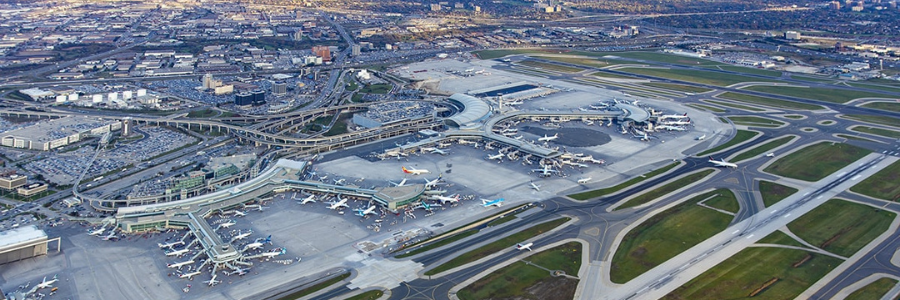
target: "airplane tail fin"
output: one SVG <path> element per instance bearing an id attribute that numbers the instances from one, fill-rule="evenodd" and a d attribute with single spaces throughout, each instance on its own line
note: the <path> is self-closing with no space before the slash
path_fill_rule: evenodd
<path id="1" fill-rule="evenodd" d="M 709 160 L 716 160 L 711 156 L 709 156 Z"/>
<path id="2" fill-rule="evenodd" d="M 407 168 L 403 167 L 402 166 L 402 171 L 405 173 L 410 173 L 410 172 Z"/>

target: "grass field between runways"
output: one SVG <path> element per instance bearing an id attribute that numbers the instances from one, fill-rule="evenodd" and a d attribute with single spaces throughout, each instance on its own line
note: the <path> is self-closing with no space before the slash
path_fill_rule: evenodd
<path id="1" fill-rule="evenodd" d="M 624 237 L 613 258 L 610 274 L 611 280 L 616 283 L 625 283 L 666 261 L 725 229 L 734 217 L 730 214 L 725 214 L 696 204 L 704 200 L 719 202 L 718 206 L 730 208 L 738 205 L 734 193 L 727 189 L 718 189 L 713 191 L 699 195 L 649 218 L 633 229 Z"/>
<path id="2" fill-rule="evenodd" d="M 745 249 L 705 272 L 662 298 L 666 300 L 691 300 L 750 299 L 793 299 L 840 264 L 843 260 L 802 250 L 768 247 Z"/>
<path id="3" fill-rule="evenodd" d="M 879 199 L 891 201 L 900 201 L 900 160 L 889 165 L 861 182 L 850 188 L 851 191 Z"/>
<path id="4" fill-rule="evenodd" d="M 887 230 L 896 215 L 894 213 L 866 205 L 839 199 L 831 199 L 788 224 L 788 228 L 798 237 L 809 243 L 822 249 L 845 257 L 849 257 Z"/>
<path id="5" fill-rule="evenodd" d="M 773 174 L 808 181 L 818 181 L 841 169 L 871 153 L 869 150 L 848 144 L 828 142 L 821 142 L 801 149 L 779 159 L 764 169 L 764 171 Z"/>
<path id="6" fill-rule="evenodd" d="M 456 293 L 461 300 L 502 299 L 571 299 L 574 295 L 578 280 L 563 277 L 553 277 L 548 271 L 533 265 L 537 265 L 550 270 L 561 270 L 570 275 L 577 275 L 581 262 L 581 253 L 582 245 L 577 242 L 571 242 L 535 254 L 500 269 L 476 281 Z"/>

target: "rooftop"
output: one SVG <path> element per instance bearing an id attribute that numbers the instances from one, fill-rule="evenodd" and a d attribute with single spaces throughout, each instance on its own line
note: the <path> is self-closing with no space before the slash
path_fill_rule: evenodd
<path id="1" fill-rule="evenodd" d="M 447 119 L 455 124 L 454 125 L 461 127 L 465 127 L 468 125 L 473 125 L 472 123 L 479 121 L 490 115 L 491 109 L 489 105 L 484 101 L 478 98 L 464 94 L 458 93 L 450 96 L 449 99 L 458 102 L 464 107 L 461 112 Z"/>

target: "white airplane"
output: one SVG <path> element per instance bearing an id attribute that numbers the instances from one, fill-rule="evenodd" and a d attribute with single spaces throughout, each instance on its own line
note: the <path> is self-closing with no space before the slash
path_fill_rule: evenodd
<path id="1" fill-rule="evenodd" d="M 402 167 L 402 171 L 405 173 L 414 175 L 418 175 L 430 173 L 428 170 L 424 169 L 416 169 L 412 167 L 409 168 L 409 169 L 405 167 Z"/>
<path id="2" fill-rule="evenodd" d="M 549 136 L 545 135 L 544 137 L 539 137 L 538 140 L 539 141 L 545 142 L 552 141 L 558 138 L 558 133 L 557 133 L 553 135 L 555 136 Z"/>
<path id="3" fill-rule="evenodd" d="M 184 249 L 178 250 L 174 250 L 166 252 L 166 256 L 179 256 L 188 253 L 190 250 L 186 248 Z"/>
<path id="4" fill-rule="evenodd" d="M 177 245 L 182 245 L 185 243 L 182 241 L 177 241 L 175 242 L 165 244 L 159 243 L 158 242 L 158 246 L 161 248 L 171 248 Z"/>
<path id="5" fill-rule="evenodd" d="M 592 178 L 593 177 L 587 177 L 585 178 L 581 178 L 577 180 L 577 183 L 580 184 L 585 184 L 589 182 Z"/>
<path id="6" fill-rule="evenodd" d="M 439 207 L 442 205 L 438 204 L 429 204 L 423 200 L 423 201 L 420 202 L 420 204 L 412 208 L 415 209 L 422 208 L 426 210 L 427 211 L 431 211 L 433 206 L 435 207 Z"/>
<path id="7" fill-rule="evenodd" d="M 657 128 L 666 130 L 671 131 L 685 131 L 686 129 L 682 127 L 663 125 L 662 126 L 658 126 Z"/>
<path id="8" fill-rule="evenodd" d="M 548 177 L 550 176 L 554 173 L 559 172 L 550 168 L 552 167 L 549 165 L 544 165 L 542 169 L 532 169 L 532 172 L 538 172 L 543 177 Z"/>
<path id="9" fill-rule="evenodd" d="M 326 203 L 330 205 L 329 206 L 328 208 L 333 210 L 338 209 L 342 207 L 350 207 L 346 204 L 347 202 L 347 200 L 345 199 L 341 199 L 339 196 L 338 199 L 340 201 L 335 202 L 332 202 Z"/>
<path id="10" fill-rule="evenodd" d="M 190 280 L 192 280 L 194 276 L 200 275 L 201 273 L 201 271 L 194 271 L 196 272 L 187 273 L 180 275 L 179 278 L 186 278 Z"/>
<path id="11" fill-rule="evenodd" d="M 517 243 L 516 247 L 518 251 L 519 250 L 523 250 L 527 249 L 528 251 L 532 251 L 531 246 L 534 244 L 532 243 L 527 243 L 525 244 Z"/>
<path id="12" fill-rule="evenodd" d="M 540 186 L 535 184 L 536 183 L 530 182 L 530 187 L 535 190 L 538 191 L 540 191 Z"/>
<path id="13" fill-rule="evenodd" d="M 104 233 L 106 229 L 105 227 L 102 227 L 96 230 L 90 231 L 89 229 L 89 235 L 96 236 Z"/>
<path id="14" fill-rule="evenodd" d="M 248 273 L 249 269 L 250 268 L 245 269 L 237 268 L 230 272 L 226 272 L 224 271 L 222 272 L 229 276 L 232 275 L 237 275 L 242 276 Z"/>
<path id="15" fill-rule="evenodd" d="M 433 147 L 422 147 L 418 149 L 423 153 L 429 152 L 429 153 L 437 149 Z"/>
<path id="16" fill-rule="evenodd" d="M 231 241 L 232 242 L 242 239 L 246 238 L 253 233 L 251 232 L 253 231 L 249 231 L 246 233 L 240 233 L 232 238 Z"/>
<path id="17" fill-rule="evenodd" d="M 440 176 L 434 180 L 427 180 L 429 179 L 425 178 L 425 187 L 428 188 L 432 188 L 436 186 L 438 184 L 442 177 L 442 175 L 438 175 Z"/>
<path id="18" fill-rule="evenodd" d="M 500 207 L 502 206 L 502 202 L 506 199 L 502 198 L 500 198 L 495 200 L 482 199 L 481 198 L 483 207 L 488 207 L 493 206 Z"/>
<path id="19" fill-rule="evenodd" d="M 447 151 L 435 148 L 436 149 L 431 150 L 431 153 L 435 154 L 446 155 L 450 153 Z"/>
<path id="20" fill-rule="evenodd" d="M 435 146 L 437 146 L 437 148 L 446 148 L 451 146 L 451 144 L 449 143 L 439 143 Z"/>
<path id="21" fill-rule="evenodd" d="M 247 214 L 243 212 L 238 210 L 231 210 L 229 211 L 222 211 L 221 214 L 226 215 L 233 214 L 236 216 L 244 216 Z"/>
<path id="22" fill-rule="evenodd" d="M 708 136 L 705 134 L 702 135 L 696 138 L 696 140 L 703 140 Z"/>
<path id="23" fill-rule="evenodd" d="M 672 121 L 662 122 L 661 125 L 690 125 L 692 120 L 688 119 L 685 121 Z"/>
<path id="24" fill-rule="evenodd" d="M 477 144 L 477 142 L 465 140 L 466 139 L 459 139 L 458 142 L 460 145 Z"/>
<path id="25" fill-rule="evenodd" d="M 209 285 L 207 286 L 213 286 L 218 284 L 222 282 L 217 280 L 216 281 L 217 274 L 213 274 L 211 279 L 207 281 L 205 281 L 203 282 Z"/>
<path id="26" fill-rule="evenodd" d="M 108 235 L 101 238 L 101 239 L 106 241 L 113 240 L 117 240 L 118 238 L 115 233 L 114 231 L 110 231 Z"/>
<path id="27" fill-rule="evenodd" d="M 687 113 L 682 114 L 684 115 L 664 115 L 659 118 L 661 119 L 679 119 L 688 118 Z"/>
<path id="28" fill-rule="evenodd" d="M 376 205 L 375 207 L 374 205 L 364 210 L 363 209 L 359 209 L 353 210 L 356 212 L 357 216 L 364 217 L 367 215 L 371 214 L 375 214 Z"/>
<path id="29" fill-rule="evenodd" d="M 504 154 L 500 153 L 499 153 L 495 155 L 488 155 L 487 158 L 489 160 L 497 160 L 502 161 L 502 159 L 504 156 Z"/>
<path id="30" fill-rule="evenodd" d="M 439 201 L 443 204 L 445 204 L 448 202 L 453 203 L 457 203 L 459 202 L 459 198 L 460 196 L 458 194 L 453 197 L 449 197 L 438 195 L 437 195 L 433 197 L 434 199 Z"/>
<path id="31" fill-rule="evenodd" d="M 347 179 L 342 178 L 340 179 L 334 180 L 334 184 L 337 185 L 344 185 L 344 184 L 346 180 Z"/>
<path id="32" fill-rule="evenodd" d="M 236 224 L 236 222 L 227 222 L 219 225 L 218 228 L 228 228 Z"/>
<path id="33" fill-rule="evenodd" d="M 766 154 L 766 157 L 774 157 L 775 154 L 773 153 L 770 153 Z"/>
<path id="34" fill-rule="evenodd" d="M 189 260 L 187 261 L 169 264 L 167 264 L 168 269 L 169 268 L 179 268 L 179 269 L 184 266 L 191 264 L 195 263 L 194 262 L 193 260 Z"/>
<path id="35" fill-rule="evenodd" d="M 286 253 L 286 249 L 284 248 L 283 248 L 279 251 L 272 251 L 266 252 L 261 254 L 261 256 L 267 258 L 271 258 L 276 256 L 281 255 Z"/>
<path id="36" fill-rule="evenodd" d="M 713 159 L 710 155 L 708 163 L 709 162 L 712 163 L 716 166 L 719 167 L 738 168 L 737 164 L 733 163 L 730 163 L 723 160 L 717 160 Z"/>
<path id="37" fill-rule="evenodd" d="M 51 287 L 52 284 L 58 281 L 57 276 L 58 275 L 54 275 L 54 277 L 49 281 L 46 280 L 46 277 L 44 277 L 42 282 L 36 285 L 34 288 L 36 290 L 44 288 Z"/>
<path id="38" fill-rule="evenodd" d="M 406 184 L 407 180 L 405 177 L 400 183 L 389 182 L 395 186 L 396 187 L 404 186 Z"/>
<path id="39" fill-rule="evenodd" d="M 316 198 L 315 195 L 311 195 L 306 198 L 299 201 L 300 205 L 312 202 L 316 202 Z"/>
<path id="40" fill-rule="evenodd" d="M 242 252 L 249 250 L 260 248 L 264 245 L 262 242 L 254 242 L 245 246 L 243 251 Z"/>

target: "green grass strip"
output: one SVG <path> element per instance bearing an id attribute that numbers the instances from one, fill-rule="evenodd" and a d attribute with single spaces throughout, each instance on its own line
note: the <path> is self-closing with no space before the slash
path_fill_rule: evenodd
<path id="1" fill-rule="evenodd" d="M 691 86 L 679 84 L 675 84 L 654 82 L 644 83 L 642 85 L 660 88 L 689 93 L 700 93 L 709 92 L 713 90 L 711 89 Z"/>
<path id="2" fill-rule="evenodd" d="M 900 127 L 900 119 L 892 117 L 884 116 L 863 115 L 855 114 L 848 114 L 841 117 L 845 118 L 860 121 L 867 122 L 889 126 Z"/>
<path id="3" fill-rule="evenodd" d="M 785 136 L 780 138 L 769 141 L 763 144 L 753 148 L 745 151 L 731 159 L 732 162 L 739 162 L 751 158 L 757 157 L 762 154 L 785 144 L 795 139 L 797 136 Z"/>
<path id="4" fill-rule="evenodd" d="M 766 110 L 764 109 L 742 105 L 728 102 L 711 100 L 705 100 L 705 102 L 727 107 L 732 108 L 738 109 L 755 112 L 761 112 Z"/>
<path id="5" fill-rule="evenodd" d="M 862 91 L 858 91 L 843 89 L 819 88 L 791 87 L 783 86 L 751 86 L 744 89 L 779 95 L 802 98 L 840 104 L 845 103 L 851 100 L 861 98 L 896 98 L 885 94 Z"/>
<path id="6" fill-rule="evenodd" d="M 425 272 L 424 275 L 430 276 L 458 267 L 485 257 L 507 248 L 511 247 L 520 242 L 551 230 L 570 220 L 571 219 L 567 217 L 562 218 L 542 223 L 531 227 L 471 251 L 458 256 L 445 263 Z"/>
<path id="7" fill-rule="evenodd" d="M 824 108 L 821 106 L 777 99 L 744 94 L 732 92 L 727 92 L 716 96 L 719 98 L 742 102 L 752 104 L 760 105 L 777 108 L 799 110 L 820 110 Z"/>
<path id="8" fill-rule="evenodd" d="M 711 169 L 705 170 L 688 175 L 648 192 L 642 194 L 629 200 L 614 210 L 617 210 L 638 206 L 647 203 L 690 184 L 701 180 L 715 171 Z"/>
<path id="9" fill-rule="evenodd" d="M 571 242 L 530 256 L 524 260 L 529 261 L 535 265 L 527 264 L 523 261 L 517 261 L 496 271 L 476 281 L 459 291 L 456 295 L 462 300 L 501 299 L 537 299 L 542 298 L 534 293 L 546 295 L 543 291 L 536 291 L 531 287 L 537 287 L 551 285 L 565 284 L 565 287 L 553 286 L 553 298 L 562 299 L 573 299 L 577 284 L 571 279 L 560 277 L 553 277 L 549 272 L 533 265 L 540 266 L 552 270 L 561 270 L 570 275 L 576 275 L 581 265 L 581 244 L 577 242 Z"/>
<path id="10" fill-rule="evenodd" d="M 349 277 L 352 274 L 349 272 L 345 272 L 345 273 L 325 281 L 293 293 L 279 298 L 277 299 L 282 300 L 293 300 L 298 299 L 316 292 L 322 289 L 326 288 L 343 280 Z"/>
<path id="11" fill-rule="evenodd" d="M 857 300 L 880 299 L 892 289 L 898 282 L 898 280 L 884 277 L 877 280 L 855 291 L 846 297 L 845 300 Z"/>
<path id="12" fill-rule="evenodd" d="M 376 300 L 383 296 L 384 292 L 380 290 L 374 290 L 370 291 L 364 292 L 355 296 L 344 299 L 346 300 Z"/>
<path id="13" fill-rule="evenodd" d="M 798 247 L 806 247 L 805 245 L 781 231 L 774 231 L 774 232 L 763 238 L 758 241 L 757 244 L 774 244 L 791 246 Z"/>
<path id="14" fill-rule="evenodd" d="M 604 188 L 568 195 L 571 198 L 582 201 L 606 195 L 614 193 L 660 174 L 664 173 L 673 168 L 681 164 L 680 162 L 675 162 L 663 167 L 633 178 L 612 187 Z"/>
<path id="15" fill-rule="evenodd" d="M 696 155 L 698 156 L 704 156 L 724 150 L 733 146 L 751 139 L 757 136 L 759 132 L 743 130 L 738 130 L 734 137 L 729 141 L 723 144 L 713 148 L 706 150 Z"/>
<path id="16" fill-rule="evenodd" d="M 900 138 L 900 131 L 886 129 L 874 127 L 862 126 L 855 126 L 850 130 L 859 132 L 871 134 L 885 137 L 890 138 L 896 138 L 894 139 Z"/>

